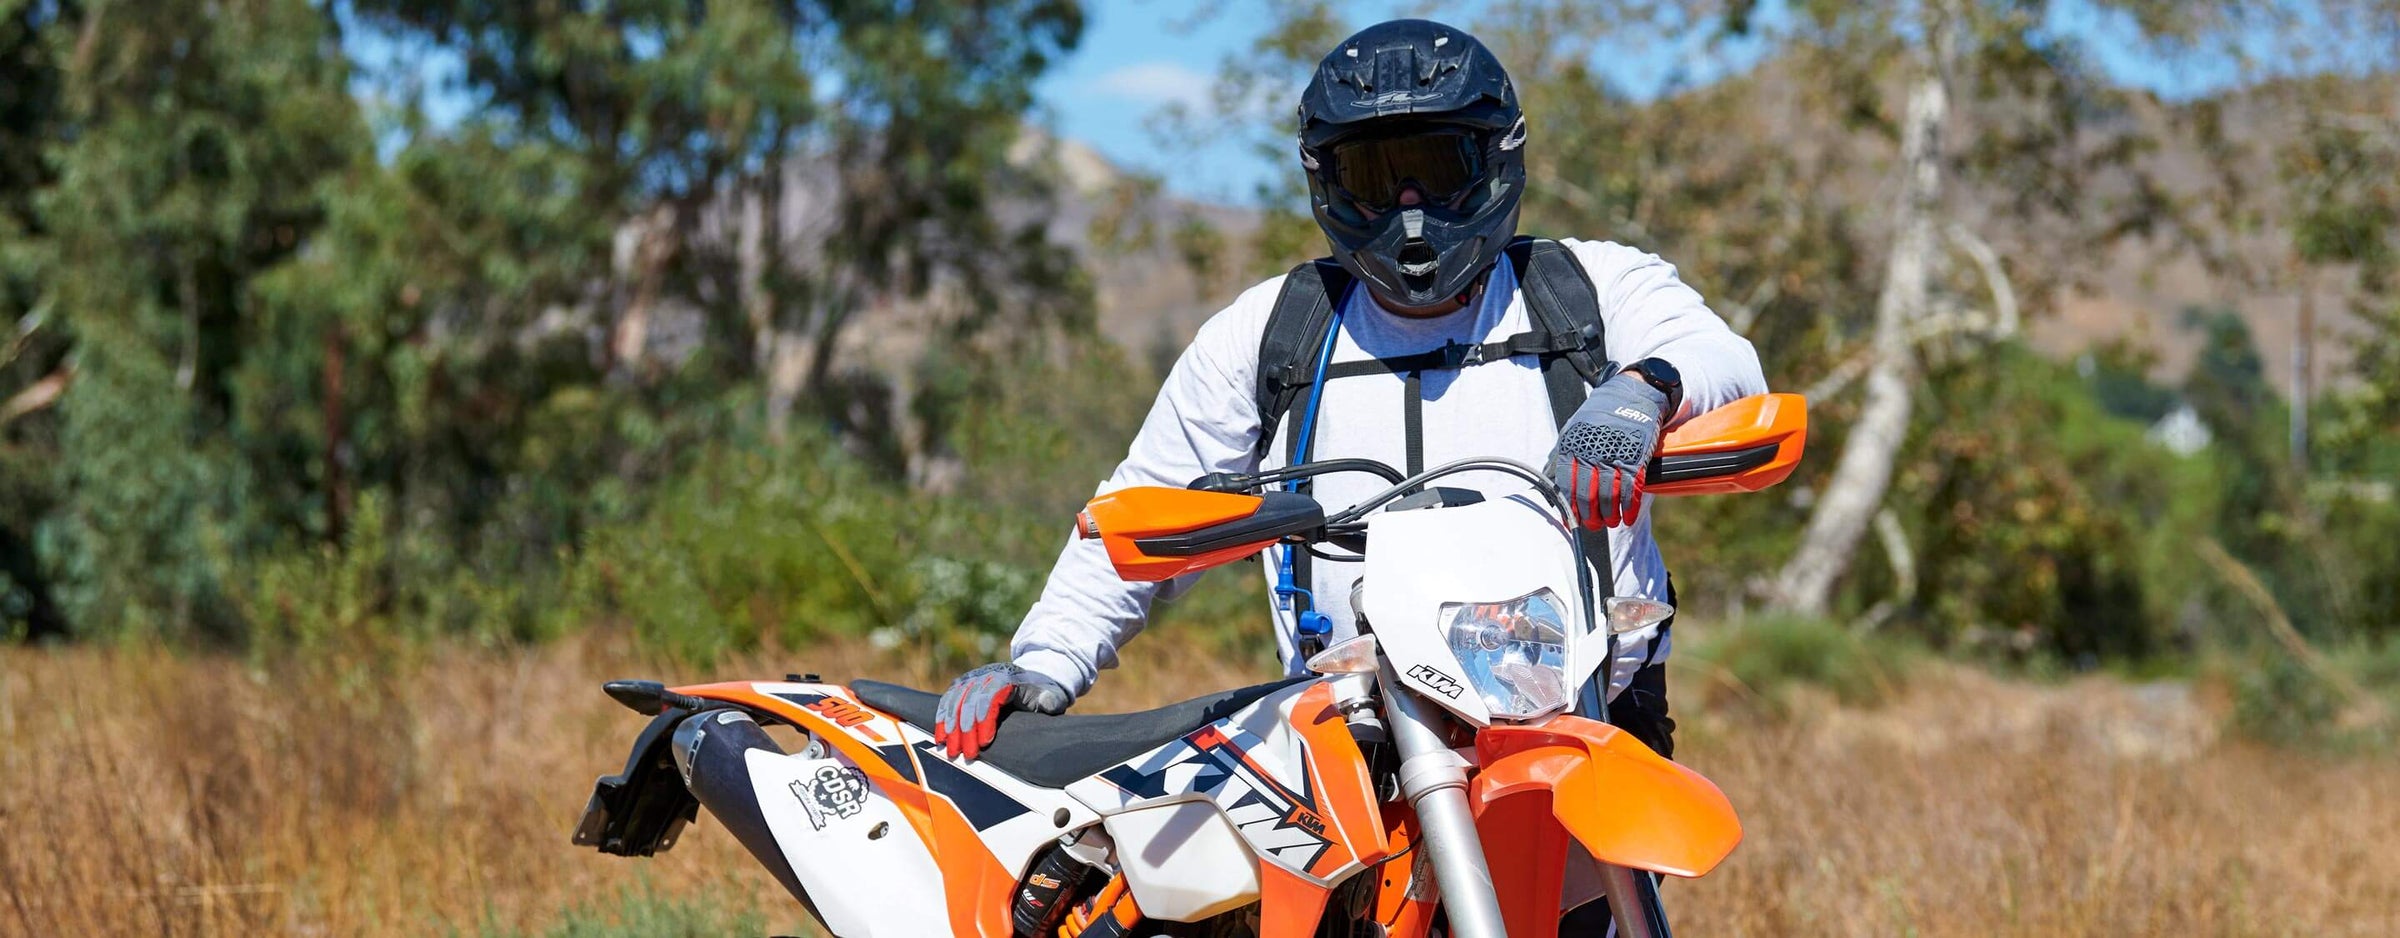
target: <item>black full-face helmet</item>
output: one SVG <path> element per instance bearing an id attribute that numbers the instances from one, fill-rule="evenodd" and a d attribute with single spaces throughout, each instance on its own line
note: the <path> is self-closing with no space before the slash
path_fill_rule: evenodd
<path id="1" fill-rule="evenodd" d="M 1417 309 L 1438 306 L 1467 292 L 1506 249 L 1516 231 L 1525 173 L 1521 148 L 1527 132 L 1511 81 L 1496 57 L 1475 38 L 1453 27 L 1424 20 L 1395 20 L 1369 27 L 1341 42 L 1319 65 L 1299 104 L 1301 159 L 1309 180 L 1315 217 L 1331 242 L 1334 258 L 1388 308 Z M 1416 189 L 1415 204 L 1404 204 L 1403 190 Z"/>

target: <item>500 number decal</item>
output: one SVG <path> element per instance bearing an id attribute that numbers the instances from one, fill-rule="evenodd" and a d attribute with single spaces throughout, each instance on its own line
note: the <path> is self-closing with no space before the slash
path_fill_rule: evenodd
<path id="1" fill-rule="evenodd" d="M 884 737 L 873 726 L 863 726 L 874 718 L 874 714 L 848 701 L 832 697 L 826 697 L 806 705 L 807 709 L 816 712 L 842 728 L 854 730 L 880 742 Z"/>
<path id="2" fill-rule="evenodd" d="M 808 709 L 817 712 L 838 725 L 847 728 L 854 727 L 871 719 L 872 715 L 858 706 L 837 698 L 827 697 L 808 705 Z"/>

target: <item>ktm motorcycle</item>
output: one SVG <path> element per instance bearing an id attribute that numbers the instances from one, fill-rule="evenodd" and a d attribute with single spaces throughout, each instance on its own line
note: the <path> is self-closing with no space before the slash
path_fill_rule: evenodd
<path id="1" fill-rule="evenodd" d="M 1080 536 L 1102 540 L 1121 577 L 1158 581 L 1282 547 L 1364 554 L 1364 574 L 1353 594 L 1360 632 L 1307 658 L 1309 676 L 1231 690 L 1146 712 L 1102 715 L 1010 714 L 977 761 L 948 758 L 933 739 L 937 694 L 871 681 L 828 683 L 814 675 L 669 688 L 649 681 L 612 681 L 606 692 L 649 719 L 620 773 L 599 779 L 573 840 L 612 855 L 648 856 L 669 848 L 703 806 L 834 936 L 1027 938 L 1555 936 L 1563 911 L 1604 897 L 1621 936 L 1667 936 L 1654 876 L 1700 877 L 1728 856 L 1742 834 L 1731 804 L 1713 784 L 1606 723 L 1600 693 L 1579 693 L 1619 642 L 1645 640 L 1671 608 L 1596 591 L 1565 501 L 1539 470 L 1504 460 L 1468 459 L 1407 477 L 1375 462 L 1339 459 L 1205 481 L 1201 489 L 1133 488 L 1095 497 L 1076 518 Z M 1790 475 L 1805 445 L 1805 403 L 1795 395 L 1759 395 L 1697 417 L 1670 434 L 1648 477 L 1660 495 L 1757 491 Z M 1393 484 L 1381 494 L 1336 512 L 1277 484 L 1336 471 L 1375 471 Z M 1518 476 L 1529 494 L 1493 498 L 1436 483 L 1469 472 Z"/>

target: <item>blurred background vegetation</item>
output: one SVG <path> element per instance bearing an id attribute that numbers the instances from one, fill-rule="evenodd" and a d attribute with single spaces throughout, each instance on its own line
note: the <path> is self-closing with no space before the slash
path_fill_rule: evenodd
<path id="1" fill-rule="evenodd" d="M 17 641 L 128 642 L 263 655 L 370 636 L 517 644 L 610 627 L 690 659 L 846 637 L 954 664 L 995 655 L 1040 585 L 1072 510 L 1113 464 L 1182 339 L 1241 288 L 1321 249 L 1294 176 L 1242 205 L 1195 205 L 1039 129 L 1032 84 L 1078 45 L 1085 14 L 1074 0 L 590 2 L 0 0 L 0 561 L 0 631 Z M 1669 258 L 1760 351 L 1777 388 L 1810 392 L 1815 421 L 1809 464 L 1769 496 L 1664 505 L 1658 529 L 1692 611 L 1720 621 L 1773 613 L 1714 653 L 1743 672 L 1880 673 L 1883 641 L 2034 671 L 2222 672 L 2262 734 L 2297 737 L 2361 724 L 2400 678 L 2400 95 L 2400 4 L 2089 1 L 2132 25 L 2103 40 L 2057 30 L 2046 1 L 1598 3 L 1527 0 L 1445 15 L 1482 34 L 1515 70 L 1534 127 L 1525 232 L 1628 241 Z M 1257 3 L 1258 41 L 1162 133 L 1243 136 L 1285 154 L 1289 101 L 1321 51 L 1361 23 L 1328 3 Z M 1756 50 L 1754 64 L 1635 95 L 1603 78 L 1595 58 L 1659 36 Z M 1163 614 L 1232 654 L 1265 658 L 1254 578 L 1229 572 Z M 2242 80 L 2178 100 L 2111 83 L 2094 47 L 2237 64 Z M 465 99 L 463 118 L 434 120 L 429 101 Z"/>

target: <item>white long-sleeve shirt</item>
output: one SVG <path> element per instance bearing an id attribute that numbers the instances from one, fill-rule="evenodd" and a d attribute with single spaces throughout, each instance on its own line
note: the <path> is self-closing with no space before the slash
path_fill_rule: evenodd
<path id="1" fill-rule="evenodd" d="M 1097 492 L 1142 485 L 1183 486 L 1210 472 L 1256 472 L 1260 418 L 1254 397 L 1260 341 L 1284 278 L 1278 277 L 1252 287 L 1205 323 L 1173 367 L 1124 460 Z M 1757 356 L 1662 259 L 1623 244 L 1564 240 L 1599 294 L 1608 360 L 1624 364 L 1655 356 L 1675 364 L 1684 381 L 1684 403 L 1670 423 L 1767 389 Z M 1011 644 L 1014 663 L 1053 678 L 1079 696 L 1117 659 L 1117 649 L 1143 629 L 1151 602 L 1181 594 L 1199 573 L 1162 584 L 1127 582 L 1116 576 L 1099 541 L 1070 539 Z M 1503 457 L 1543 469 L 1556 439 L 1556 420 L 1537 357 L 1528 355 L 1447 371 L 1426 371 L 1422 377 L 1423 466 L 1469 457 Z M 1477 304 L 1444 316 L 1421 320 L 1389 313 L 1363 288 L 1351 291 L 1331 362 L 1391 358 L 1435 350 L 1451 342 L 1482 345 L 1533 329 L 1514 270 L 1504 256 Z M 1366 457 L 1400 468 L 1405 463 L 1404 382 L 1397 374 L 1329 378 L 1324 384 L 1311 458 Z M 1637 523 L 1609 530 L 1615 595 L 1665 599 L 1666 575 L 1645 506 Z M 1314 605 L 1333 620 L 1332 642 L 1356 633 L 1348 596 L 1362 565 L 1318 560 L 1310 564 Z M 1642 666 L 1664 660 L 1670 649 L 1664 635 L 1628 635 L 1609 671 L 1612 699 Z M 1316 478 L 1313 493 L 1331 512 L 1381 490 L 1387 483 L 1370 475 L 1343 473 Z M 1493 498 L 1528 488 L 1522 481 L 1498 472 L 1446 477 L 1444 485 L 1478 489 Z M 1298 674 L 1294 623 L 1288 609 L 1275 608 L 1277 649 L 1288 669 Z M 1264 468 L 1282 464 L 1286 434 L 1296 432 L 1307 415 L 1295 404 L 1268 450 Z M 1262 563 L 1272 587 L 1278 564 Z"/>

